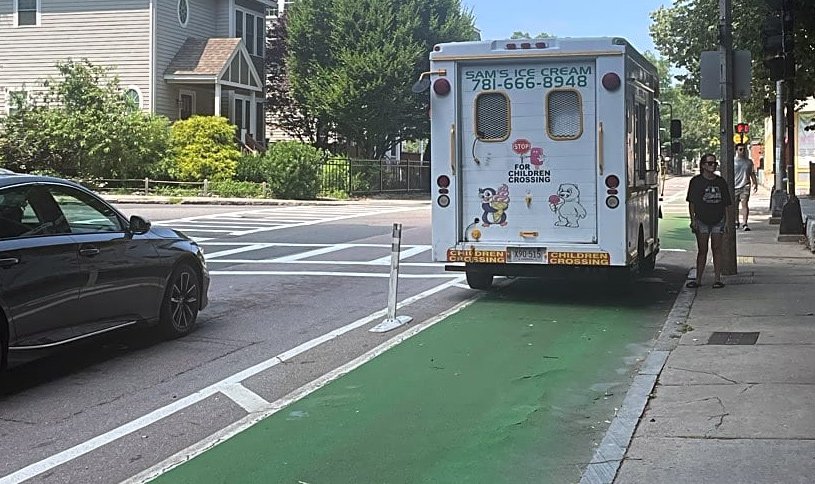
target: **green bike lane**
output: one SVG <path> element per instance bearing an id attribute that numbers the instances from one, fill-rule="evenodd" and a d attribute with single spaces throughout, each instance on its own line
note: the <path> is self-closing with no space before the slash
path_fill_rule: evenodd
<path id="1" fill-rule="evenodd" d="M 662 325 L 687 270 L 686 260 L 674 253 L 675 264 L 661 258 L 659 277 L 637 282 L 632 291 L 623 293 L 589 280 L 520 280 L 488 295 L 217 446 L 158 477 L 154 482 L 183 483 L 330 483 L 577 482 L 620 404 L 633 376 Z M 670 216 L 662 221 L 661 236 L 663 248 L 685 250 L 693 248 L 686 218 Z"/>

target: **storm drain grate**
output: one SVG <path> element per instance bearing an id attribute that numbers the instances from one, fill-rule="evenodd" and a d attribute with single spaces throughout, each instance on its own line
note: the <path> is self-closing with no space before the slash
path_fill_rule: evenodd
<path id="1" fill-rule="evenodd" d="M 713 332 L 709 339 L 707 344 L 712 345 L 752 345 L 756 344 L 760 333 L 758 332 Z"/>

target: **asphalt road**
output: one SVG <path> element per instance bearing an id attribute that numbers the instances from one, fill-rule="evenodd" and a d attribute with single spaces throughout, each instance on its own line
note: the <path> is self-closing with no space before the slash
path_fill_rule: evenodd
<path id="1" fill-rule="evenodd" d="M 143 214 L 156 223 L 178 228 L 202 242 L 212 276 L 209 307 L 201 313 L 197 330 L 185 338 L 163 342 L 144 330 L 129 330 L 77 345 L 11 369 L 0 393 L 0 456 L 0 482 L 14 482 L 33 476 L 35 482 L 120 482 L 243 417 L 255 401 L 237 384 L 223 381 L 242 371 L 267 381 L 272 391 L 265 397 L 272 402 L 390 338 L 395 333 L 375 334 L 366 329 L 382 320 L 387 298 L 392 223 L 403 223 L 403 256 L 399 286 L 399 300 L 414 298 L 404 311 L 418 320 L 428 319 L 474 294 L 461 286 L 457 274 L 445 273 L 439 265 L 429 263 L 429 206 L 423 202 L 360 202 L 348 204 L 285 207 L 120 206 L 126 214 Z M 295 365 L 285 361 L 302 351 L 309 356 Z"/>
<path id="2" fill-rule="evenodd" d="M 466 288 L 461 277 L 429 262 L 430 225 L 429 208 L 425 202 L 372 201 L 330 205 L 285 207 L 120 206 L 125 213 L 145 215 L 156 223 L 179 228 L 198 240 L 205 248 L 212 277 L 209 307 L 201 313 L 197 330 L 185 338 L 165 342 L 142 330 L 112 334 L 13 368 L 0 392 L 0 482 L 35 482 L 119 482 L 137 475 L 204 441 L 208 445 L 258 409 L 282 406 L 319 386 L 321 377 L 410 329 L 411 325 L 386 334 L 370 333 L 368 329 L 383 319 L 387 296 L 392 222 L 403 223 L 401 278 L 399 284 L 400 313 L 412 316 L 416 322 L 429 320 L 478 294 Z M 677 217 L 666 221 L 670 251 L 662 253 L 655 278 L 638 282 L 640 290 L 619 303 L 624 306 L 645 298 L 643 320 L 633 322 L 634 334 L 608 339 L 609 353 L 626 354 L 631 372 L 660 327 L 689 264 L 683 221 Z M 527 303 L 536 283 L 513 284 L 500 296 L 501 304 Z M 572 299 L 578 319 L 584 287 L 577 283 L 559 290 Z M 604 431 L 600 425 L 572 445 L 590 453 L 592 440 Z M 675 213 L 681 213 L 681 190 L 665 195 L 676 199 Z M 620 399 L 625 391 L 624 380 L 614 392 Z M 617 403 L 612 397 L 597 417 Z M 544 314 L 546 297 L 534 314 Z"/>

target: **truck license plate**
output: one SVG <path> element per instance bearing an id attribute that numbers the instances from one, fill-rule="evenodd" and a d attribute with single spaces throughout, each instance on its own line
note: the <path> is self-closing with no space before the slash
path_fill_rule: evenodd
<path id="1" fill-rule="evenodd" d="M 538 247 L 533 248 L 523 247 L 507 247 L 507 263 L 543 263 L 546 250 L 547 249 Z"/>

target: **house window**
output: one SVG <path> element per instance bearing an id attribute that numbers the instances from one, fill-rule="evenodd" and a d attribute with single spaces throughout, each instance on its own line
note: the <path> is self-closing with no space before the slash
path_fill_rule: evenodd
<path id="1" fill-rule="evenodd" d="M 15 0 L 14 2 L 16 17 L 16 26 L 35 26 L 39 25 L 40 4 L 40 0 Z"/>
<path id="2" fill-rule="evenodd" d="M 189 13 L 189 9 L 188 0 L 178 0 L 178 5 L 177 9 L 178 15 L 178 20 L 182 27 L 186 27 L 188 21 Z"/>
<path id="3" fill-rule="evenodd" d="M 235 37 L 242 38 L 247 49 L 250 55 L 263 56 L 265 45 L 265 20 L 263 16 L 247 11 L 237 9 L 235 17 Z"/>
<path id="4" fill-rule="evenodd" d="M 242 11 L 238 10 L 235 16 L 235 38 L 243 38 L 244 26 L 244 16 Z"/>
<path id="5" fill-rule="evenodd" d="M 141 100 L 142 98 L 140 90 L 137 86 L 129 86 L 124 93 L 125 99 L 128 105 L 128 110 L 136 111 L 142 108 Z"/>
<path id="6" fill-rule="evenodd" d="M 8 100 L 7 105 L 8 114 L 12 115 L 18 112 L 20 108 L 24 106 L 27 101 L 27 95 L 26 91 L 9 91 L 7 97 Z"/>
<path id="7" fill-rule="evenodd" d="M 260 17 L 256 17 L 257 28 L 256 33 L 256 55 L 260 56 L 264 56 L 265 44 L 265 36 L 264 32 L 265 28 L 265 19 Z"/>

